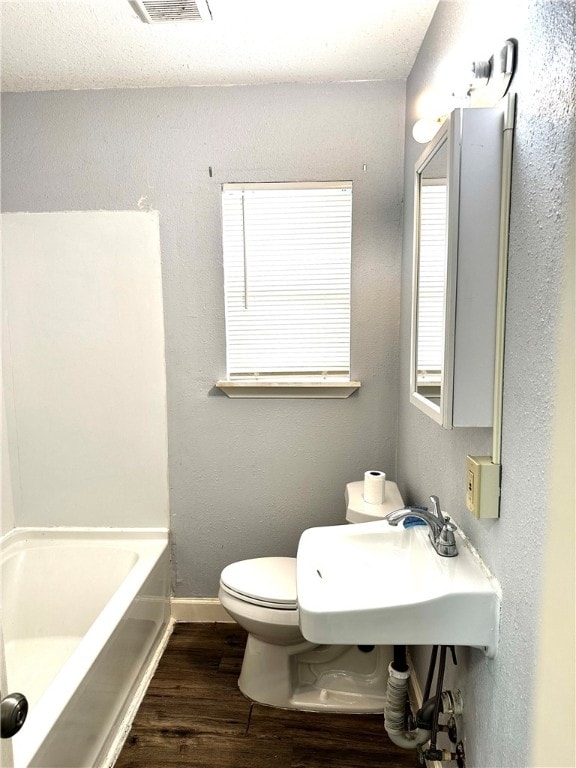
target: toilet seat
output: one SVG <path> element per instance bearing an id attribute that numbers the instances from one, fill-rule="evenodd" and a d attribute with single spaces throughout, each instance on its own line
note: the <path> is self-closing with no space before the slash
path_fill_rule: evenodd
<path id="1" fill-rule="evenodd" d="M 221 574 L 220 585 L 224 591 L 240 600 L 262 607 L 284 610 L 297 610 L 296 575 L 296 558 L 286 557 L 264 557 L 236 562 L 225 567 Z"/>

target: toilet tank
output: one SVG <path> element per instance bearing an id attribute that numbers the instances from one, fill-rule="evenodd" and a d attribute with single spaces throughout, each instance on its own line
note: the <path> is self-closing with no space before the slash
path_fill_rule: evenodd
<path id="1" fill-rule="evenodd" d="M 386 480 L 384 502 L 381 504 L 372 504 L 365 501 L 363 496 L 364 484 L 364 480 L 353 482 L 346 484 L 345 498 L 346 502 L 346 520 L 350 523 L 354 523 L 371 522 L 383 519 L 385 515 L 395 510 L 405 506 L 403 500 L 396 483 L 392 481 Z"/>

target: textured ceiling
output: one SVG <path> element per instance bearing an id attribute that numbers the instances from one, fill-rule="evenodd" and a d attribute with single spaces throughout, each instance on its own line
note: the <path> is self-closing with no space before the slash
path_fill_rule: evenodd
<path id="1" fill-rule="evenodd" d="M 1 74 L 3 91 L 25 91 L 134 87 L 222 85 L 288 82 L 318 82 L 406 78 L 439 0 L 265 0 L 209 0 L 213 22 L 153 25 L 143 23 L 126 0 L 0 0 L 2 37 Z"/>

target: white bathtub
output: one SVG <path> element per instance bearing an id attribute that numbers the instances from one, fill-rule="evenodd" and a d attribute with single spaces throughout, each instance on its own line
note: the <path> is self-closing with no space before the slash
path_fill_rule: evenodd
<path id="1" fill-rule="evenodd" d="M 12 740 L 15 768 L 89 768 L 104 765 L 125 713 L 169 622 L 169 565 L 168 532 L 163 529 L 27 529 L 15 529 L 2 539 L 2 620 L 9 692 L 21 692 L 29 699 L 30 711 L 22 729 Z"/>

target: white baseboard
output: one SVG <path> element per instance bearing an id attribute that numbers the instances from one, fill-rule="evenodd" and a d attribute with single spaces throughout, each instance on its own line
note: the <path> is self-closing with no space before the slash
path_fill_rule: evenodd
<path id="1" fill-rule="evenodd" d="M 171 614 L 173 619 L 177 622 L 210 622 L 233 623 L 233 620 L 225 610 L 217 598 L 171 598 Z"/>

